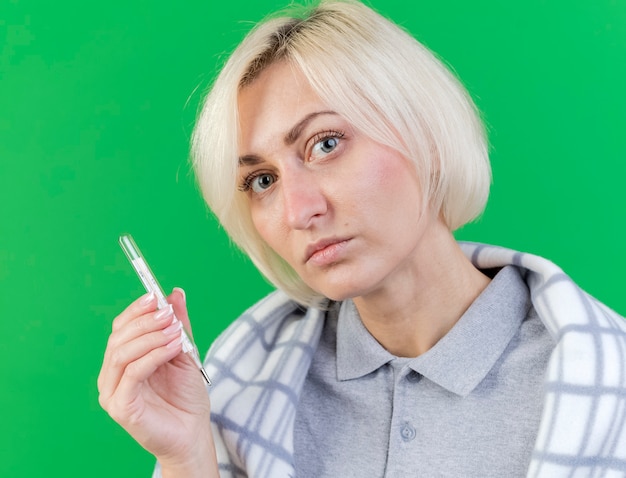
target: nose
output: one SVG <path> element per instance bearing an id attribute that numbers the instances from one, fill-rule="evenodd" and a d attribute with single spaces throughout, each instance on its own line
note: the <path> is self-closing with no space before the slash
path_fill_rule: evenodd
<path id="1" fill-rule="evenodd" d="M 309 228 L 317 219 L 325 214 L 328 210 L 328 203 L 319 179 L 314 173 L 310 171 L 304 166 L 300 165 L 283 172 L 281 176 L 281 187 L 283 202 L 285 221 L 290 228 L 300 230 Z"/>

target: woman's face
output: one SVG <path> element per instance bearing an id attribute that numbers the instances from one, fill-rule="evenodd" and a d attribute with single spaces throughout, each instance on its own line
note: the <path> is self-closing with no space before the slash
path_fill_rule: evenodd
<path id="1" fill-rule="evenodd" d="M 418 261 L 418 245 L 432 218 L 430 214 L 420 216 L 422 197 L 419 182 L 411 163 L 397 152 L 370 139 L 355 129 L 326 102 L 314 93 L 303 74 L 284 61 L 271 66 L 239 94 L 239 110 L 241 131 L 239 177 L 241 193 L 248 195 L 252 220 L 259 233 L 269 246 L 287 262 L 312 289 L 335 300 L 368 295 L 393 286 L 395 280 L 402 280 L 402 271 Z"/>

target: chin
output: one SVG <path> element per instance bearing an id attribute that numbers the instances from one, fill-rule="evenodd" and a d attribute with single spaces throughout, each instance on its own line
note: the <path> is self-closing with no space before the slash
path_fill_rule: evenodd
<path id="1" fill-rule="evenodd" d="M 345 283 L 339 284 L 326 284 L 322 287 L 314 289 L 325 296 L 334 301 L 342 301 L 365 295 L 371 290 L 371 287 L 367 287 L 363 284 Z"/>
<path id="2" fill-rule="evenodd" d="M 381 283 L 380 272 L 370 268 L 366 270 L 358 269 L 354 267 L 341 267 L 337 265 L 314 277 L 310 277 L 309 281 L 304 280 L 313 290 L 334 301 L 341 301 L 367 295 L 377 288 Z"/>

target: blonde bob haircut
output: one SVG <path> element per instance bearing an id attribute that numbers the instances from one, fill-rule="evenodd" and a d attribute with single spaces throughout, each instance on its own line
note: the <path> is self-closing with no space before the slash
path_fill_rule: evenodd
<path id="1" fill-rule="evenodd" d="M 325 298 L 307 286 L 287 263 L 266 244 L 253 226 L 246 194 L 237 190 L 238 172 L 238 92 L 254 81 L 262 71 L 275 62 L 284 61 L 301 70 L 316 93 L 352 125 L 377 142 L 392 147 L 412 161 L 422 182 L 425 202 L 439 211 L 451 231 L 476 218 L 483 210 L 488 196 L 491 175 L 484 129 L 475 106 L 465 89 L 455 77 L 430 51 L 399 27 L 359 2 L 349 1 L 323 1 L 296 14 L 269 19 L 257 25 L 233 52 L 215 81 L 203 104 L 192 138 L 192 162 L 205 200 L 232 239 L 271 282 L 301 304 L 320 307 L 326 302 Z M 416 205 L 416 214 L 422 213 Z"/>

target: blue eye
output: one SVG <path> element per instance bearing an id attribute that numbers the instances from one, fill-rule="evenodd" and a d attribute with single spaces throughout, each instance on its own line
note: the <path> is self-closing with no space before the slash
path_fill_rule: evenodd
<path id="1" fill-rule="evenodd" d="M 335 137 L 328 137 L 314 144 L 312 154 L 314 155 L 320 153 L 324 154 L 328 154 L 332 152 L 337 146 L 339 142 L 339 138 Z"/>
<path id="2" fill-rule="evenodd" d="M 260 193 L 269 188 L 276 181 L 273 175 L 267 173 L 263 173 L 251 178 L 248 182 L 249 187 L 256 193 Z"/>

